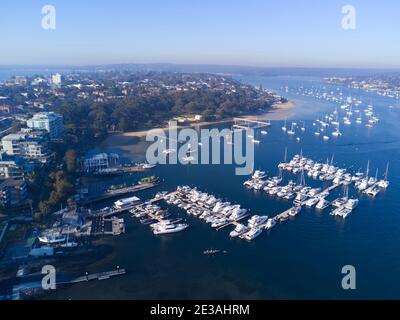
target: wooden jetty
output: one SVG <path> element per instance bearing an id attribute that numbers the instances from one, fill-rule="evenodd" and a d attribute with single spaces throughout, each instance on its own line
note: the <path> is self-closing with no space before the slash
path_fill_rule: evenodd
<path id="1" fill-rule="evenodd" d="M 215 229 L 218 231 L 228 226 L 233 225 L 237 226 L 240 223 L 238 222 L 248 217 L 249 216 L 251 215 L 249 214 L 247 214 L 243 216 L 238 219 L 237 219 L 233 221 L 229 222 L 222 226 Z"/>

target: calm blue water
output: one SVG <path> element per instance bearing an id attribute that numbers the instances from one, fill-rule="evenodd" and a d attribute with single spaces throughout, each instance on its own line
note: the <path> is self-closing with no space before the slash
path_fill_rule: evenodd
<path id="1" fill-rule="evenodd" d="M 154 237 L 148 228 L 127 216 L 127 234 L 118 237 L 102 239 L 100 243 L 112 246 L 113 250 L 106 257 L 82 267 L 81 271 L 99 271 L 111 269 L 118 265 L 127 269 L 129 273 L 124 277 L 108 281 L 80 284 L 56 292 L 51 298 L 82 298 L 141 299 L 145 298 L 168 299 L 224 298 L 229 299 L 317 299 L 400 298 L 400 290 L 397 285 L 400 279 L 400 254 L 398 247 L 400 240 L 399 184 L 400 135 L 398 124 L 400 119 L 398 103 L 374 95 L 345 89 L 365 102 L 373 104 L 382 122 L 369 131 L 363 126 L 342 127 L 343 137 L 325 142 L 314 136 L 312 123 L 321 112 L 332 112 L 335 105 L 312 98 L 300 97 L 292 93 L 285 95 L 297 102 L 296 120 L 305 122 L 307 131 L 301 135 L 301 144 L 281 132 L 282 121 L 275 121 L 267 137 L 256 135 L 262 142 L 256 149 L 255 167 L 276 176 L 278 163 L 283 159 L 284 149 L 288 147 L 290 158 L 302 148 L 304 155 L 323 162 L 334 154 L 334 161 L 337 165 L 355 170 L 359 168 L 365 169 L 367 160 L 371 160 L 371 172 L 378 168 L 382 174 L 389 159 L 391 187 L 373 200 L 360 195 L 360 205 L 346 221 L 334 218 L 326 211 L 319 213 L 312 209 L 305 209 L 294 219 L 278 225 L 269 232 L 265 232 L 252 243 L 229 239 L 229 228 L 216 232 L 210 226 L 195 218 L 188 217 L 182 210 L 171 208 L 175 215 L 187 218 L 191 228 L 186 232 L 164 237 Z M 188 184 L 212 193 L 232 202 L 236 202 L 256 213 L 273 216 L 290 207 L 290 202 L 276 200 L 261 192 L 257 193 L 245 189 L 242 184 L 247 177 L 235 176 L 233 166 L 158 166 L 153 172 L 164 180 L 160 189 L 139 194 L 143 199 L 150 198 L 159 190 L 174 190 L 177 185 Z M 248 77 L 241 80 L 280 91 L 281 86 L 321 86 L 320 79 L 291 77 L 252 78 Z M 341 267 L 349 264 L 355 266 L 357 273 L 357 290 L 349 292 L 341 288 Z M 222 248 L 230 252 L 225 255 L 210 257 L 202 255 L 202 251 L 210 247 Z M 336 190 L 330 198 L 337 196 L 341 190 Z M 140 175 L 125 179 L 135 181 Z M 307 180 L 311 185 L 322 185 L 318 183 Z M 118 146 L 113 146 L 113 150 L 118 150 Z"/>

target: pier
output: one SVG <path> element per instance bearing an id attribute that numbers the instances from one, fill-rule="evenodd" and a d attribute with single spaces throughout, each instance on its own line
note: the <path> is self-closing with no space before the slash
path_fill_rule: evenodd
<path id="1" fill-rule="evenodd" d="M 140 184 L 115 190 L 112 190 L 108 192 L 97 197 L 90 198 L 88 199 L 84 199 L 79 201 L 79 204 L 83 205 L 87 205 L 92 204 L 98 202 L 104 201 L 120 196 L 127 194 L 130 194 L 146 190 L 152 188 L 156 187 L 160 184 L 154 183 L 142 183 L 144 184 Z"/>
<path id="2" fill-rule="evenodd" d="M 103 176 L 118 175 L 134 173 L 143 172 L 147 171 L 147 169 L 142 166 L 130 166 L 126 167 L 118 167 L 106 169 L 99 171 L 89 173 L 85 173 L 86 176 L 91 176 L 98 177 Z"/>
<path id="3" fill-rule="evenodd" d="M 120 276 L 126 274 L 126 270 L 118 268 L 115 270 L 105 272 L 90 274 L 86 274 L 86 275 L 71 279 L 71 280 L 63 282 L 59 284 L 72 284 L 97 280 L 106 280 L 112 278 L 110 277 Z"/>
<path id="4" fill-rule="evenodd" d="M 117 269 L 110 271 L 90 274 L 86 272 L 86 275 L 70 279 L 71 280 L 56 281 L 56 285 L 62 285 L 73 284 L 92 281 L 98 281 L 107 280 L 113 277 L 125 275 L 126 274 L 126 270 L 122 268 L 117 267 Z M 43 291 L 42 285 L 41 281 L 36 281 L 34 282 L 22 283 L 13 287 L 12 292 L 12 300 L 21 300 L 21 293 L 24 294 L 24 293 L 31 297 Z"/>
<path id="5" fill-rule="evenodd" d="M 269 122 L 254 120 L 247 119 L 241 118 L 233 118 L 234 124 L 233 123 L 233 128 L 244 130 L 253 129 L 257 129 L 271 126 L 271 123 Z"/>
<path id="6" fill-rule="evenodd" d="M 279 214 L 274 217 L 275 221 L 279 221 L 280 222 L 286 220 L 290 217 L 289 213 L 291 213 L 289 212 L 295 208 L 293 207 L 290 208 Z"/>
<path id="7" fill-rule="evenodd" d="M 238 222 L 250 216 L 250 214 L 247 214 L 243 216 L 238 219 L 237 219 L 222 226 L 215 229 L 218 231 L 225 228 L 226 227 L 232 225 L 236 226 L 240 223 Z"/>

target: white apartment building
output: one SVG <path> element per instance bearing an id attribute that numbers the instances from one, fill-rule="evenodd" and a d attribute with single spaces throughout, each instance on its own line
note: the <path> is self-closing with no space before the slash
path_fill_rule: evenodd
<path id="1" fill-rule="evenodd" d="M 2 138 L 2 149 L 7 155 L 12 156 L 19 156 L 26 159 L 32 159 L 37 160 L 43 163 L 47 162 L 49 158 L 49 151 L 46 139 L 40 136 L 33 136 L 27 133 L 20 132 L 18 133 L 10 134 Z"/>
<path id="2" fill-rule="evenodd" d="M 42 112 L 35 114 L 32 118 L 27 121 L 27 126 L 32 129 L 37 130 L 44 130 L 48 132 L 51 140 L 62 138 L 63 132 L 63 117 L 57 113 L 51 112 Z"/>

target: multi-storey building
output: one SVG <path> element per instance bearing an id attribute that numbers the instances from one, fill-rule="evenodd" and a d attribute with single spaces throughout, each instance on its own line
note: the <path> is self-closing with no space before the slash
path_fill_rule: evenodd
<path id="1" fill-rule="evenodd" d="M 27 121 L 27 126 L 32 129 L 37 130 L 44 130 L 48 132 L 51 140 L 62 138 L 63 134 L 63 117 L 57 113 L 51 112 L 42 112 L 35 114 L 32 118 Z"/>

